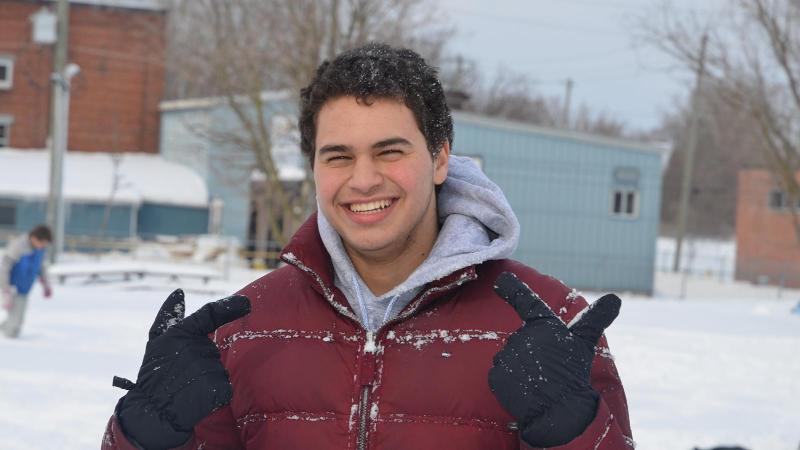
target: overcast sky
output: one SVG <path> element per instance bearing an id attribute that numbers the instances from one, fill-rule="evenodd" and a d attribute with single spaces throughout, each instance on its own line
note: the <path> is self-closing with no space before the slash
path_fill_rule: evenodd
<path id="1" fill-rule="evenodd" d="M 692 82 L 692 74 L 676 69 L 671 60 L 651 49 L 635 44 L 631 28 L 634 18 L 653 10 L 660 0 L 439 0 L 442 10 L 458 31 L 449 49 L 477 61 L 486 79 L 491 79 L 501 67 L 525 74 L 536 81 L 534 87 L 544 94 L 564 96 L 566 78 L 574 79 L 572 112 L 583 102 L 593 109 L 606 111 L 630 125 L 634 129 L 648 129 L 658 124 L 661 112 L 672 109 L 676 98 L 684 98 Z M 707 14 L 732 0 L 674 0 L 674 4 L 683 11 L 700 8 L 700 13 Z"/>

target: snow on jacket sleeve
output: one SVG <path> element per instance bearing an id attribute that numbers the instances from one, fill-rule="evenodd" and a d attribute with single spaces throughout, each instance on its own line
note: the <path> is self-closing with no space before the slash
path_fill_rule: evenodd
<path id="1" fill-rule="evenodd" d="M 623 386 L 608 345 L 607 339 L 604 334 L 598 342 L 592 366 L 590 383 L 595 391 L 600 394 L 597 412 L 594 420 L 583 433 L 565 445 L 548 448 L 552 450 L 629 450 L 635 447 L 631 432 L 627 402 Z M 576 290 L 570 289 L 552 277 L 547 277 L 547 287 L 536 291 L 566 324 L 589 305 L 586 301 Z M 530 450 L 534 449 L 520 439 L 520 450 Z M 541 278 L 531 282 L 533 286 L 542 286 Z"/>

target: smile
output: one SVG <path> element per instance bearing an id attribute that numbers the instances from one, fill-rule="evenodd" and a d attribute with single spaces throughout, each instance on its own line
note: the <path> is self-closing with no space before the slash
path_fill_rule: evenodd
<path id="1" fill-rule="evenodd" d="M 349 208 L 351 212 L 362 214 L 368 214 L 380 211 L 391 206 L 394 201 L 387 199 L 381 200 L 361 203 L 353 203 L 349 204 Z"/>

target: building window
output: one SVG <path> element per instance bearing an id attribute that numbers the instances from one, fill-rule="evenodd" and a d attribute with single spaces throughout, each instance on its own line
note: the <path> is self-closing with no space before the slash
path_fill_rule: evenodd
<path id="1" fill-rule="evenodd" d="M 783 211 L 788 210 L 790 205 L 789 201 L 789 197 L 787 193 L 781 190 L 776 189 L 769 192 L 769 206 L 772 210 L 779 211 Z M 800 197 L 797 201 L 796 208 L 800 210 Z"/>
<path id="2" fill-rule="evenodd" d="M 771 209 L 777 210 L 781 210 L 785 208 L 787 203 L 786 200 L 786 196 L 784 192 L 779 190 L 774 190 L 770 192 L 769 199 L 769 205 Z"/>
<path id="3" fill-rule="evenodd" d="M 16 226 L 16 205 L 13 203 L 6 203 L 0 202 L 0 227 L 12 227 Z"/>
<path id="4" fill-rule="evenodd" d="M 10 145 L 10 122 L 0 121 L 0 148 L 7 147 Z"/>
<path id="5" fill-rule="evenodd" d="M 612 216 L 629 219 L 634 219 L 638 218 L 639 212 L 639 198 L 641 174 L 639 169 L 635 167 L 627 167 L 621 166 L 614 169 L 612 175 L 612 186 L 611 191 L 612 195 L 611 210 Z"/>
<path id="6" fill-rule="evenodd" d="M 13 82 L 13 61 L 11 58 L 5 57 L 0 56 L 0 89 L 11 89 Z"/>
<path id="7" fill-rule="evenodd" d="M 639 201 L 639 194 L 637 190 L 623 189 L 614 189 L 612 197 L 612 214 L 615 216 L 627 218 L 634 218 L 638 217 Z"/>

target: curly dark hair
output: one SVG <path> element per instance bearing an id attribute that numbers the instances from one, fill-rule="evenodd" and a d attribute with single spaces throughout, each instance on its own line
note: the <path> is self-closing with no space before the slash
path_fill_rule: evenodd
<path id="1" fill-rule="evenodd" d="M 343 52 L 332 61 L 326 61 L 321 64 L 310 84 L 301 90 L 300 101 L 299 128 L 301 136 L 301 151 L 309 160 L 312 166 L 314 160 L 317 117 L 320 110 L 327 101 L 344 96 L 352 96 L 362 103 L 368 105 L 376 99 L 392 99 L 403 102 L 412 112 L 433 157 L 438 153 L 446 141 L 452 145 L 453 137 L 453 127 L 451 114 L 445 98 L 445 94 L 435 68 L 427 64 L 419 54 L 406 48 L 396 48 L 380 43 L 370 43 L 361 47 Z"/>

